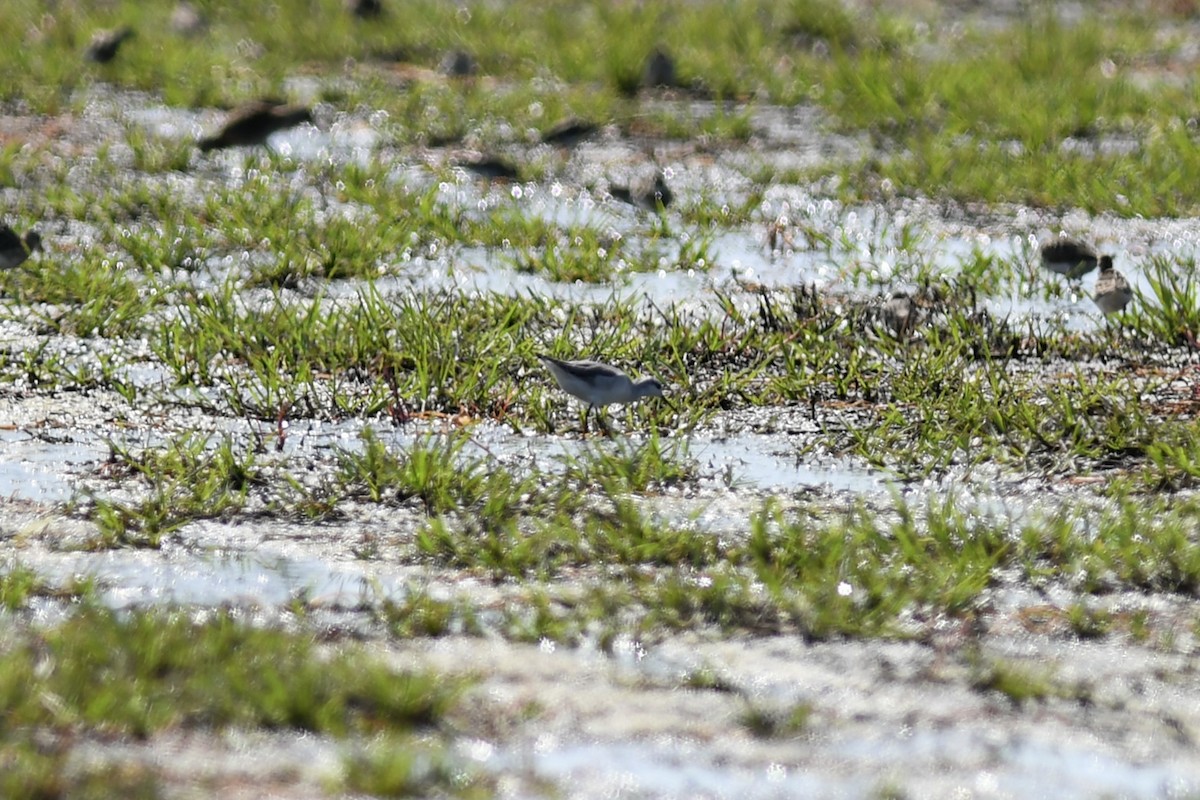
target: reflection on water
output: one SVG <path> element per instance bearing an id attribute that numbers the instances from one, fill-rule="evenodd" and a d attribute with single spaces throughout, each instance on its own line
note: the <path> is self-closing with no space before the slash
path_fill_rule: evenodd
<path id="1" fill-rule="evenodd" d="M 363 562 L 342 563 L 280 554 L 231 553 L 169 556 L 161 552 L 116 550 L 93 554 L 71 553 L 40 556 L 22 554 L 21 561 L 55 584 L 67 584 L 73 576 L 85 574 L 95 578 L 101 587 L 100 598 L 105 605 L 122 608 L 180 604 L 212 607 L 219 606 L 279 608 L 299 597 L 322 608 L 347 609 L 356 607 L 364 600 L 393 596 L 403 592 L 403 582 L 392 576 L 378 574 Z"/>
<path id="2" fill-rule="evenodd" d="M 46 441 L 21 430 L 2 430 L 0 434 L 0 497 L 46 503 L 64 502 L 72 497 L 74 489 L 68 475 L 78 466 L 98 462 L 108 456 L 107 447 L 96 440 L 86 444 L 66 435 L 63 442 Z"/>
<path id="3" fill-rule="evenodd" d="M 818 487 L 840 492 L 864 493 L 886 490 L 887 480 L 883 473 L 840 459 L 824 459 L 819 461 L 780 451 L 786 444 L 780 437 L 761 434 L 744 434 L 710 441 L 694 440 L 689 453 L 717 474 L 727 473 L 734 485 L 760 491 L 787 491 L 801 488 Z"/>
<path id="4" fill-rule="evenodd" d="M 763 800 L 778 798 L 812 798 L 830 796 L 833 788 L 826 778 L 775 764 L 759 769 L 713 762 L 711 755 L 695 744 L 684 740 L 670 743 L 600 743 L 571 745 L 557 749 L 542 749 L 533 756 L 534 771 L 571 788 L 571 797 L 740 798 Z M 860 789 L 844 796 L 865 796 L 870 784 L 859 778 L 850 782 Z"/>
<path id="5" fill-rule="evenodd" d="M 964 797 L 1155 798 L 1164 796 L 1165 787 L 1171 787 L 1170 796 L 1188 796 L 1200 787 L 1196 771 L 1184 765 L 1132 763 L 1102 747 L 1064 745 L 1056 733 L 1045 736 L 1000 735 L 981 724 L 977 731 L 955 726 L 952 730 L 919 732 L 905 736 L 848 740 L 831 731 L 835 741 L 802 739 L 791 746 L 783 742 L 776 750 L 787 759 L 757 770 L 716 757 L 710 748 L 684 739 L 641 743 L 604 742 L 537 747 L 529 757 L 536 773 L 571 788 L 571 797 L 740 798 L 744 799 L 873 797 L 883 786 L 903 787 L 905 796 L 940 796 L 958 777 Z M 489 766 L 500 772 L 518 761 L 504 753 Z"/>

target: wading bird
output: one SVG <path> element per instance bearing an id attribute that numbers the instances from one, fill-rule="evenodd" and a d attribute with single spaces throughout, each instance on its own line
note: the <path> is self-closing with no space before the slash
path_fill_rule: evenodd
<path id="1" fill-rule="evenodd" d="M 201 139 L 197 144 L 202 152 L 227 147 L 264 144 L 269 136 L 278 131 L 306 122 L 313 123 L 311 110 L 306 106 L 256 101 L 244 105 L 232 111 L 219 131 L 214 135 Z"/>
<path id="2" fill-rule="evenodd" d="M 537 356 L 550 371 L 561 389 L 587 404 L 582 432 L 587 433 L 587 417 L 595 407 L 597 419 L 604 431 L 608 432 L 601 410 L 607 405 L 631 403 L 646 397 L 664 397 L 662 384 L 657 378 L 643 377 L 635 381 L 624 372 L 616 367 L 590 360 L 564 361 L 545 355 Z"/>
<path id="3" fill-rule="evenodd" d="M 1041 245 L 1040 253 L 1043 266 L 1074 281 L 1095 269 L 1098 263 L 1099 256 L 1093 247 L 1081 241 L 1065 237 L 1061 237 Z"/>
<path id="4" fill-rule="evenodd" d="M 619 186 L 611 188 L 610 192 L 613 198 L 651 211 L 660 211 L 669 206 L 673 199 L 673 194 L 666 183 L 664 174 L 660 169 L 655 176 L 652 184 L 633 185 L 626 187 Z"/>
<path id="5" fill-rule="evenodd" d="M 1106 316 L 1122 311 L 1133 297 L 1133 292 L 1126 278 L 1119 272 L 1114 269 L 1111 256 L 1106 255 L 1099 258 L 1100 272 L 1097 278 L 1093 298 L 1095 303 Z"/>
<path id="6" fill-rule="evenodd" d="M 109 30 L 100 30 L 95 33 L 86 51 L 86 57 L 90 60 L 97 63 L 108 63 L 114 59 L 122 43 L 134 35 L 133 29 L 127 25 L 120 28 Z"/>
<path id="7" fill-rule="evenodd" d="M 12 269 L 25 262 L 32 252 L 43 250 L 40 234 L 33 230 L 28 231 L 23 238 L 14 232 L 10 226 L 0 226 L 0 269 Z"/>

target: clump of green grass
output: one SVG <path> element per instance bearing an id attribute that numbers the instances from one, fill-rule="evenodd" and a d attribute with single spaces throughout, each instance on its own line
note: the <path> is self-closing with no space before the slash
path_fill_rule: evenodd
<path id="1" fill-rule="evenodd" d="M 552 580 L 602 570 L 609 583 L 614 572 L 625 576 L 620 586 L 596 585 L 582 598 L 563 604 L 543 596 L 537 609 L 515 605 L 511 611 L 515 630 L 552 638 L 559 632 L 571 642 L 593 629 L 602 637 L 623 633 L 647 639 L 671 630 L 713 629 L 759 633 L 793 631 L 813 639 L 915 635 L 913 620 L 974 619 L 982 612 L 978 602 L 987 588 L 1011 578 L 1014 570 L 1038 586 L 1052 581 L 1079 593 L 1110 592 L 1118 588 L 1190 594 L 1200 582 L 1200 549 L 1188 541 L 1198 506 L 1122 496 L 1111 510 L 1099 513 L 1083 506 L 1023 524 L 967 516 L 950 501 L 916 509 L 899 502 L 896 514 L 872 514 L 861 508 L 831 520 L 826 512 L 786 516 L 769 507 L 751 517 L 746 539 L 730 539 L 661 522 L 629 500 L 617 499 L 549 513 L 553 500 L 522 516 L 487 520 L 435 518 L 417 535 L 416 553 L 446 567 L 482 571 L 496 579 Z M 1071 624 L 1080 636 L 1103 637 L 1111 631 L 1109 615 L 1074 610 Z"/>
<path id="2" fill-rule="evenodd" d="M 894 625 L 903 609 L 930 607 L 952 615 L 964 615 L 990 582 L 995 565 L 1003 560 L 1009 546 L 1002 531 L 972 525 L 950 505 L 932 506 L 923 527 L 904 509 L 899 524 L 888 526 L 857 511 L 833 526 L 812 528 L 804 521 L 789 522 L 766 511 L 754 516 L 744 555 L 776 603 L 791 612 L 796 624 L 810 636 L 820 638 L 843 632 L 882 632 Z M 912 570 L 924 576 L 919 585 L 913 585 L 901 576 Z"/>
<path id="3" fill-rule="evenodd" d="M 605 600 L 611 607 L 609 620 L 625 620 L 626 625 L 644 639 L 660 635 L 662 631 L 711 629 L 755 635 L 772 635 L 795 629 L 790 622 L 796 607 L 766 594 L 744 573 L 718 567 L 699 575 L 689 571 L 676 571 L 654 578 L 633 576 L 631 588 L 614 592 Z M 621 617 L 615 614 L 616 610 L 625 611 Z"/>
<path id="4" fill-rule="evenodd" d="M 469 516 L 458 524 L 444 516 L 431 519 L 417 534 L 416 545 L 419 553 L 446 567 L 485 570 L 497 578 L 506 577 L 552 576 L 563 562 L 570 562 L 578 551 L 572 543 L 576 536 L 572 527 L 544 522 L 528 533 L 517 517 L 479 519 Z"/>
<path id="5" fill-rule="evenodd" d="M 720 543 L 709 534 L 686 528 L 673 526 L 646 514 L 631 500 L 613 499 L 611 510 L 597 509 L 587 514 L 580 526 L 579 545 L 582 560 L 615 565 L 656 565 L 680 568 L 689 566 L 701 569 L 712 566 L 722 559 Z"/>
<path id="6" fill-rule="evenodd" d="M 195 623 L 184 616 L 153 613 L 118 614 L 86 606 L 55 627 L 7 638 L 0 646 L 0 711 L 12 733 L 0 780 L 11 796 L 30 796 L 62 786 L 67 749 L 34 756 L 32 744 L 39 732 L 70 728 L 78 735 L 151 737 L 162 730 L 184 728 L 219 731 L 235 727 L 300 730 L 333 737 L 376 735 L 380 730 L 395 734 L 438 725 L 453 703 L 459 686 L 431 674 L 396 672 L 351 649 L 329 654 L 319 652 L 309 636 L 251 627 L 220 613 Z"/>
<path id="7" fill-rule="evenodd" d="M 1041 702 L 1059 693 L 1050 676 L 1045 670 L 1035 670 L 1018 664 L 997 659 L 978 666 L 972 682 L 973 688 L 981 692 L 997 692 L 1010 700 L 1014 705 L 1019 706 L 1031 701 Z"/>
<path id="8" fill-rule="evenodd" d="M 416 442 L 408 448 L 394 453 L 380 440 L 372 429 L 366 428 L 361 435 L 362 452 L 345 449 L 339 450 L 340 480 L 351 494 L 361 494 L 373 502 L 404 502 L 412 498 L 419 499 L 429 513 L 444 513 L 457 507 L 459 499 L 477 499 L 483 480 L 483 464 L 479 461 L 463 465 L 462 451 L 468 440 L 464 437 L 446 438 L 440 441 L 432 439 Z"/>
<path id="9" fill-rule="evenodd" d="M 1141 481 L 1148 489 L 1170 491 L 1183 489 L 1195 485 L 1200 478 L 1200 444 L 1197 440 L 1194 426 L 1180 424 L 1169 428 L 1159 440 L 1151 443 L 1146 448 L 1146 460 Z"/>
<path id="10" fill-rule="evenodd" d="M 736 686 L 710 666 L 704 666 L 687 672 L 684 676 L 681 685 L 686 688 L 704 691 L 711 691 L 727 693 L 738 693 Z"/>
<path id="11" fill-rule="evenodd" d="M 1191 535 L 1200 513 L 1200 507 L 1193 501 L 1177 502 L 1167 498 L 1150 499 L 1118 494 L 1116 506 L 1093 519 L 1076 512 L 1066 511 L 1022 528 L 1020 546 L 1015 552 L 1026 576 L 1031 579 L 1070 578 L 1074 589 L 1089 593 L 1109 591 L 1113 585 L 1124 585 L 1136 590 L 1190 594 L 1200 587 L 1200 547 Z M 1079 532 L 1089 528 L 1095 536 L 1083 540 Z M 1082 623 L 1088 616 L 1077 613 Z"/>
<path id="12" fill-rule="evenodd" d="M 450 796 L 481 799 L 493 795 L 494 787 L 481 777 L 464 771 L 462 766 L 442 751 L 432 748 L 427 744 L 404 737 L 389 737 L 350 754 L 344 759 L 345 773 L 341 789 L 377 797 Z"/>
<path id="13" fill-rule="evenodd" d="M 1139 398 L 1149 389 L 1140 377 L 1094 369 L 1064 369 L 1051 380 L 1032 381 L 1018 359 L 1016 332 L 993 328 L 990 319 L 956 314 L 947 319 L 947 327 L 923 332 L 937 348 L 927 349 L 922 359 L 906 359 L 897 365 L 883 357 L 886 349 L 861 345 L 843 355 L 832 354 L 819 343 L 796 360 L 795 371 L 776 379 L 775 389 L 789 399 L 830 393 L 837 399 L 859 396 L 877 404 L 873 424 L 852 426 L 834 447 L 846 448 L 871 462 L 910 478 L 939 473 L 953 466 L 1004 461 L 1056 471 L 1079 462 L 1102 464 L 1111 459 L 1142 459 L 1155 441 L 1176 441 L 1171 431 L 1181 423 L 1154 415 Z M 821 375 L 837 370 L 831 391 L 814 382 L 808 365 L 815 361 Z"/>
<path id="14" fill-rule="evenodd" d="M 573 613 L 562 604 L 554 602 L 546 592 L 536 589 L 527 593 L 520 603 L 509 604 L 503 610 L 500 626 L 501 633 L 509 640 L 528 643 L 555 642 L 575 645 L 581 640 L 589 623 L 593 621 L 591 612 Z"/>
<path id="15" fill-rule="evenodd" d="M 603 487 L 608 494 L 631 493 L 643 494 L 694 481 L 698 475 L 698 466 L 689 455 L 687 441 L 680 439 L 664 439 L 654 431 L 642 442 L 620 440 L 602 445 L 588 445 L 579 454 L 565 453 L 561 458 L 565 471 L 565 479 L 579 486 Z"/>
<path id="16" fill-rule="evenodd" d="M 601 283 L 610 280 L 616 273 L 618 257 L 620 252 L 619 241 L 607 247 L 600 240 L 600 235 L 588 228 L 569 242 L 556 242 L 548 245 L 539 253 L 527 252 L 512 259 L 515 269 L 520 272 L 543 273 L 551 280 L 561 282 Z"/>
<path id="17" fill-rule="evenodd" d="M 466 412 L 504 417 L 515 393 L 513 370 L 523 335 L 530 326 L 548 324 L 549 304 L 531 298 L 469 297 L 452 291 L 385 297 L 370 284 L 351 302 L 295 301 L 276 294 L 264 305 L 250 310 L 238 301 L 236 287 L 227 281 L 216 291 L 187 298 L 178 317 L 163 323 L 151 347 L 181 385 L 216 386 L 223 401 L 234 413 L 275 421 L 283 407 L 298 415 L 339 418 L 349 413 L 378 413 L 390 408 L 401 418 L 411 411 Z"/>
<path id="18" fill-rule="evenodd" d="M 391 450 L 368 428 L 362 433 L 362 452 L 339 449 L 340 483 L 348 494 L 364 496 L 372 502 L 403 503 L 417 499 L 427 514 L 469 513 L 481 520 L 511 518 L 526 498 L 533 494 L 535 485 L 532 479 L 522 479 L 503 469 L 499 469 L 485 456 L 470 456 L 465 450 L 472 440 L 465 434 L 419 439 L 404 449 Z"/>
<path id="19" fill-rule="evenodd" d="M 30 598 L 39 592 L 41 581 L 33 570 L 18 563 L 12 563 L 0 576 L 0 605 L 9 611 L 15 610 L 26 606 Z"/>
<path id="20" fill-rule="evenodd" d="M 859 44 L 865 21 L 857 19 L 839 3 L 822 0 L 792 0 L 782 5 L 782 13 L 784 17 L 783 32 L 803 44 L 814 45 L 821 42 L 829 48 L 843 51 L 855 49 Z"/>
<path id="21" fill-rule="evenodd" d="M 126 129 L 126 140 L 133 152 L 133 166 L 138 172 L 151 173 L 183 172 L 188 169 L 195 149 L 192 142 L 167 140 L 151 136 L 139 127 L 131 126 Z"/>
<path id="22" fill-rule="evenodd" d="M 1107 612 L 1090 608 L 1082 602 L 1073 604 L 1067 611 L 1067 620 L 1076 636 L 1082 639 L 1104 639 L 1112 629 L 1113 619 L 1111 614 Z"/>
<path id="23" fill-rule="evenodd" d="M 1135 330 L 1169 345 L 1195 344 L 1200 333 L 1200 279 L 1194 258 L 1182 262 L 1163 256 L 1154 256 L 1144 271 L 1151 290 L 1148 294 L 1139 294 L 1135 299 L 1132 314 L 1127 313 Z"/>
<path id="24" fill-rule="evenodd" d="M 391 635 L 401 638 L 429 637 L 434 638 L 447 635 L 465 633 L 476 635 L 481 633 L 482 629 L 474 611 L 468 604 L 435 599 L 426 591 L 422 590 L 407 595 L 401 600 L 386 599 L 373 611 Z"/>
<path id="25" fill-rule="evenodd" d="M 96 583 L 93 578 L 83 577 L 77 578 L 60 587 L 50 585 L 31 568 L 15 561 L 3 567 L 0 573 L 0 607 L 11 612 L 26 608 L 34 597 L 49 597 L 67 600 L 92 599 L 96 590 Z"/>
<path id="26" fill-rule="evenodd" d="M 554 577 L 564 569 L 602 563 L 631 570 L 640 566 L 709 566 L 720 560 L 720 549 L 711 535 L 673 526 L 647 516 L 632 501 L 621 499 L 591 507 L 582 504 L 568 484 L 546 493 L 543 507 L 554 510 L 525 524 L 511 515 L 469 515 L 456 524 L 445 518 L 432 519 L 418 534 L 417 545 L 421 553 L 449 566 L 487 570 L 496 576 L 531 576 Z"/>
<path id="27" fill-rule="evenodd" d="M 134 265 L 94 249 L 81 259 L 70 259 L 66 265 L 50 259 L 31 259 L 9 285 L 8 291 L 21 305 L 21 311 L 9 305 L 8 312 L 26 321 L 31 316 L 43 324 L 47 330 L 79 337 L 119 337 L 132 335 L 142 330 L 150 314 L 161 306 L 166 292 L 159 286 L 150 292 L 133 270 Z M 36 309 L 31 315 L 29 305 Z"/>
<path id="28" fill-rule="evenodd" d="M 28 740 L 7 741 L 4 751 L 0 755 L 0 791 L 5 797 L 42 798 L 70 797 L 82 800 L 99 800 L 116 795 L 132 800 L 159 800 L 163 795 L 159 778 L 153 768 L 141 764 L 125 763 L 87 765 L 67 767 L 67 759 L 62 747 L 52 750 Z"/>
<path id="29" fill-rule="evenodd" d="M 802 734 L 807 730 L 814 710 L 812 704 L 803 702 L 777 708 L 768 706 L 762 702 L 749 703 L 740 716 L 740 723 L 754 736 L 760 738 L 777 738 Z"/>
<path id="30" fill-rule="evenodd" d="M 1149 88 L 1135 86 L 1125 74 L 1128 54 L 1156 52 L 1153 26 L 1145 19 L 1088 17 L 1077 23 L 1062 22 L 1051 9 L 1016 23 L 1011 35 L 999 37 L 978 30 L 944 46 L 937 56 L 920 55 L 912 48 L 889 50 L 866 49 L 834 58 L 824 75 L 821 98 L 846 126 L 875 131 L 881 140 L 895 142 L 886 148 L 903 155 L 882 160 L 871 157 L 845 171 L 843 185 L 852 195 L 886 183 L 900 192 L 933 194 L 965 200 L 1011 201 L 1040 206 L 1071 206 L 1151 216 L 1178 214 L 1190 204 L 1179 178 L 1197 167 L 1195 158 L 1179 150 L 1171 105 L 1187 101 L 1165 83 Z M 1126 136 L 1139 130 L 1146 132 L 1132 152 L 1109 152 L 1096 145 L 1105 136 Z M 988 93 L 975 90 L 995 80 L 1015 88 L 1000 102 L 985 102 Z M 1104 60 L 1116 60 L 1106 75 Z M 1157 163 L 1148 176 L 1144 163 Z"/>
<path id="31" fill-rule="evenodd" d="M 163 538 L 192 520 L 218 517 L 243 509 L 252 486 L 263 484 L 253 448 L 239 449 L 226 437 L 213 446 L 208 436 L 184 435 L 161 449 L 148 449 L 140 453 L 112 444 L 114 468 L 140 477 L 148 486 L 147 497 L 130 502 L 114 500 L 93 494 L 88 516 L 98 525 L 98 536 L 92 545 L 98 548 L 119 547 L 159 547 Z"/>
<path id="32" fill-rule="evenodd" d="M 817 521 L 815 515 L 789 519 L 768 508 L 753 517 L 745 543 L 723 542 L 710 535 L 664 526 L 622 502 L 554 520 L 487 528 L 436 523 L 419 535 L 418 549 L 448 566 L 487 570 L 498 576 L 554 578 L 568 569 L 573 576 L 589 565 L 624 566 L 622 587 L 594 587 L 583 600 L 561 606 L 543 597 L 539 611 L 512 609 L 523 630 L 552 638 L 556 630 L 573 640 L 592 627 L 649 638 L 668 630 L 716 628 L 727 631 L 773 632 L 795 631 L 812 638 L 912 635 L 906 619 L 976 618 L 982 593 L 1015 568 L 1034 583 L 1058 582 L 1077 592 L 1110 592 L 1116 587 L 1190 593 L 1200 578 L 1196 548 L 1185 540 L 1197 513 L 1194 503 L 1169 510 L 1136 498 L 1124 498 L 1115 510 L 1098 515 L 1085 507 L 1023 525 L 969 518 L 947 503 L 912 510 L 901 503 L 898 517 L 877 516 L 860 509 L 839 519 Z M 1083 612 L 1081 606 L 1073 612 L 1072 628 L 1081 636 L 1106 636 L 1111 628 L 1109 615 Z M 1078 535 L 1084 525 L 1090 536 Z"/>

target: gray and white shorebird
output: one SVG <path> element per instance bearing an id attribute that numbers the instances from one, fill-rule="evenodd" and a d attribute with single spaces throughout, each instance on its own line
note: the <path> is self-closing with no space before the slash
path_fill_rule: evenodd
<path id="1" fill-rule="evenodd" d="M 539 360 L 548 368 L 561 389 L 587 404 L 584 419 L 583 432 L 587 433 L 587 417 L 594 408 L 601 427 L 607 432 L 601 410 L 607 405 L 631 403 L 646 397 L 664 397 L 662 383 L 655 377 L 644 377 L 634 380 L 621 370 L 610 365 L 590 360 L 565 361 L 545 355 L 538 355 Z"/>
<path id="2" fill-rule="evenodd" d="M 198 146 L 202 152 L 228 147 L 264 144 L 272 133 L 306 122 L 311 124 L 313 119 L 311 110 L 305 106 L 262 101 L 254 101 L 241 106 L 232 111 L 218 132 L 199 141 Z"/>
<path id="3" fill-rule="evenodd" d="M 108 63 L 114 59 L 122 43 L 134 35 L 134 29 L 128 25 L 115 29 L 97 31 L 90 42 L 85 54 L 88 59 L 97 63 Z"/>
<path id="4" fill-rule="evenodd" d="M 0 268 L 5 270 L 14 268 L 24 263 L 33 252 L 43 250 L 40 234 L 33 230 L 28 231 L 22 238 L 10 227 L 4 224 L 0 229 Z"/>
<path id="5" fill-rule="evenodd" d="M 457 49 L 446 53 L 439 63 L 439 71 L 445 76 L 451 78 L 465 78 L 473 76 L 478 72 L 478 63 L 472 54 L 464 50 Z"/>
<path id="6" fill-rule="evenodd" d="M 599 127 L 595 124 L 579 118 L 571 117 L 562 120 L 548 129 L 542 135 L 541 140 L 544 144 L 570 149 L 589 139 L 599 131 Z"/>
<path id="7" fill-rule="evenodd" d="M 660 211 L 670 205 L 673 199 L 673 194 L 666 182 L 664 173 L 660 169 L 655 175 L 652 183 L 648 182 L 634 183 L 627 187 L 623 186 L 615 186 L 610 189 L 611 196 L 615 199 L 631 204 L 650 211 Z"/>
<path id="8" fill-rule="evenodd" d="M 348 12 L 354 16 L 361 19 L 371 19 L 380 17 L 383 11 L 382 0 L 345 0 L 344 4 Z"/>
<path id="9" fill-rule="evenodd" d="M 648 56 L 645 63 L 642 76 L 642 86 L 649 89 L 658 88 L 675 88 L 678 82 L 676 72 L 675 61 L 667 50 L 663 46 L 658 46 Z"/>
<path id="10" fill-rule="evenodd" d="M 518 166 L 506 157 L 478 154 L 471 157 L 456 161 L 453 165 L 461 168 L 487 181 L 516 181 L 520 179 L 521 172 Z"/>
<path id="11" fill-rule="evenodd" d="M 1111 256 L 1105 255 L 1099 259 L 1100 271 L 1096 281 L 1093 297 L 1095 303 L 1105 315 L 1117 313 L 1123 310 L 1133 298 L 1133 292 L 1126 278 L 1114 268 Z"/>
<path id="12" fill-rule="evenodd" d="M 907 292 L 897 291 L 881 306 L 881 318 L 888 330 L 898 338 L 905 339 L 912 333 L 918 320 L 919 312 L 916 301 Z"/>
<path id="13" fill-rule="evenodd" d="M 1096 268 L 1099 261 L 1099 255 L 1093 247 L 1084 242 L 1066 237 L 1059 237 L 1041 245 L 1040 254 L 1043 266 L 1052 271 L 1073 280 L 1078 279 Z"/>

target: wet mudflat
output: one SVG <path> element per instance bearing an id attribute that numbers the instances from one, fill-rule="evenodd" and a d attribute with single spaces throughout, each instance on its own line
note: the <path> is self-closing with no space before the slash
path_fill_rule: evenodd
<path id="1" fill-rule="evenodd" d="M 288 99 L 312 106 L 312 122 L 271 133 L 265 145 L 199 152 L 195 143 L 221 125 L 209 73 L 188 72 L 173 89 L 137 81 L 138 45 L 51 102 L 32 83 L 8 98 L 0 135 L 6 223 L 40 231 L 45 249 L 0 277 L 0 702 L 4 702 L 0 795 L 81 796 L 115 787 L 133 797 L 511 796 L 516 797 L 1176 797 L 1200 793 L 1196 651 L 1200 549 L 1196 247 L 1195 201 L 1162 177 L 1157 195 L 1125 180 L 1126 162 L 1155 163 L 1167 131 L 1191 129 L 1169 77 L 1193 56 L 1169 31 L 1126 17 L 1107 34 L 1076 10 L 1033 20 L 1081 60 L 1079 83 L 1107 113 L 1045 129 L 942 101 L 1010 143 L 987 162 L 965 162 L 987 147 L 902 118 L 915 98 L 874 118 L 823 93 L 879 79 L 897 93 L 913 60 L 950 59 L 996 25 L 1020 32 L 1031 21 L 999 7 L 981 18 L 915 8 L 912 18 L 850 17 L 836 4 L 798 4 L 788 12 L 825 26 L 779 40 L 789 59 L 744 63 L 759 91 L 723 91 L 719 71 L 694 55 L 678 85 L 637 87 L 638 76 L 559 70 L 597 95 L 593 105 L 527 76 L 481 38 L 481 76 L 442 75 L 440 51 L 299 70 L 243 39 L 234 61 L 247 75 L 276 71 Z M 581 432 L 582 412 L 537 361 L 537 354 L 598 359 L 663 380 L 668 398 L 608 409 L 612 437 Z M 1091 300 L 1095 274 L 1071 281 L 1040 266 L 1038 244 L 1065 231 L 1112 253 L 1136 294 L 1126 311 L 1105 317 Z M 568 147 L 542 140 L 562 110 L 592 112 L 596 129 Z M 66 54 L 67 23 L 39 21 L 32 41 Z M 374 37 L 327 3 L 329 36 Z M 246 20 L 210 11 L 209 47 Z M 1070 178 L 1088 160 L 1104 163 L 1108 183 Z M 660 174 L 673 195 L 665 208 L 644 196 Z M 482 6 L 454 23 L 483 37 Z M 1036 77 L 1040 45 L 1029 40 L 1019 56 Z M 1053 178 L 1026 179 L 1049 152 Z"/>

